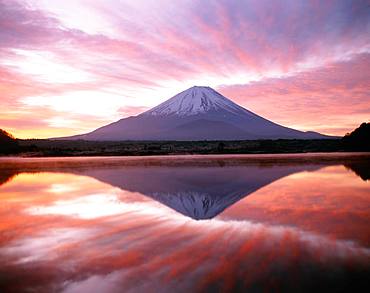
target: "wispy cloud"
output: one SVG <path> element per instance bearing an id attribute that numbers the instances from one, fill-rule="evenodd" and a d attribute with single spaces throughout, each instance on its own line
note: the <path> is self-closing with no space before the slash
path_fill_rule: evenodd
<path id="1" fill-rule="evenodd" d="M 208 85 L 225 90 L 222 86 L 253 88 L 254 96 L 266 101 L 262 115 L 272 111 L 272 104 L 278 104 L 286 110 L 281 113 L 295 112 L 296 104 L 292 99 L 310 107 L 313 97 L 326 106 L 326 118 L 318 125 L 307 123 L 312 117 L 309 110 L 283 117 L 268 117 L 289 126 L 338 134 L 353 127 L 368 113 L 369 97 L 366 93 L 356 94 L 356 103 L 360 107 L 352 107 L 352 100 L 343 105 L 344 96 L 352 96 L 358 90 L 358 83 L 369 83 L 368 75 L 362 76 L 351 67 L 337 64 L 351 64 L 360 58 L 365 59 L 370 50 L 370 30 L 369 9 L 367 1 L 273 1 L 213 1 L 205 3 L 201 1 L 99 1 L 65 1 L 57 3 L 43 0 L 25 1 L 0 1 L 0 107 L 0 125 L 11 116 L 16 120 L 26 123 L 29 113 L 41 113 L 47 106 L 51 111 L 45 121 L 53 121 L 56 107 L 60 109 L 57 116 L 75 109 L 74 125 L 66 125 L 59 131 L 71 134 L 101 126 L 101 116 L 107 121 L 115 121 L 125 111 L 136 114 L 133 110 L 150 107 L 193 84 Z M 21 136 L 52 136 L 55 124 L 45 124 L 21 132 L 15 124 L 7 129 Z M 289 94 L 280 93 L 267 99 L 263 92 L 257 91 L 255 83 L 265 84 L 264 89 L 276 88 L 276 79 L 285 80 Z M 335 82 L 320 74 L 313 82 L 307 77 L 341 65 L 342 73 Z M 99 117 L 96 122 L 87 124 L 78 114 L 86 115 L 86 108 L 78 106 L 92 100 L 91 115 Z M 339 109 L 333 94 L 340 86 L 341 107 L 348 106 L 357 118 L 350 124 L 347 111 Z M 240 102 L 246 107 L 260 109 L 234 93 L 230 97 Z M 33 105 L 26 102 L 35 97 L 49 101 L 41 105 Z M 292 92 L 292 79 L 298 87 L 305 84 L 298 94 Z M 78 102 L 75 106 L 69 97 L 75 97 Z M 345 78 L 351 76 L 352 86 Z M 111 110 L 106 112 L 107 103 Z M 25 115 L 15 114 L 20 111 Z"/>

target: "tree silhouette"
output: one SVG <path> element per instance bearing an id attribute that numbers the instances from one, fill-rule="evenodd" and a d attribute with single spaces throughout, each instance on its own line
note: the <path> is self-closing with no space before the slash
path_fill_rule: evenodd
<path id="1" fill-rule="evenodd" d="M 343 142 L 346 148 L 353 150 L 370 150 L 370 123 L 362 123 L 359 127 L 350 133 L 345 135 L 342 139 Z"/>
<path id="2" fill-rule="evenodd" d="M 8 154 L 17 153 L 19 150 L 19 148 L 17 140 L 9 133 L 2 129 L 0 129 L 0 153 L 3 154 Z"/>

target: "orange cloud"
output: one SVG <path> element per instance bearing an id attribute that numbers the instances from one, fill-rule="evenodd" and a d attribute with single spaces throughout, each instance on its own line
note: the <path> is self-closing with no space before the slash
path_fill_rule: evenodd
<path id="1" fill-rule="evenodd" d="M 369 50 L 369 21 L 366 1 L 309 2 L 303 1 L 277 1 L 273 4 L 259 1 L 221 1 L 206 5 L 196 1 L 180 1 L 175 4 L 165 0 L 160 3 L 123 2 L 115 3 L 98 1 L 65 3 L 1 1 L 0 32 L 0 127 L 6 127 L 20 137 L 49 137 L 56 133 L 75 134 L 93 129 L 121 118 L 122 112 L 137 113 L 129 109 L 148 108 L 195 84 L 222 88 L 222 92 L 259 114 L 290 127 L 341 135 L 357 126 L 369 113 L 364 99 L 368 100 L 368 88 L 358 70 L 368 71 L 358 58 L 365 60 Z M 21 121 L 27 122 L 26 116 L 47 115 L 39 128 L 19 127 Z M 65 120 L 57 130 L 55 124 L 65 115 Z M 42 103 L 30 105 L 24 102 L 36 99 Z M 340 65 L 345 60 L 357 67 Z M 339 66 L 346 78 L 337 75 Z M 338 80 L 329 79 L 330 74 L 336 75 Z M 86 121 L 87 110 L 93 118 Z M 81 21 L 88 13 L 90 21 Z M 70 112 L 75 112 L 74 117 L 69 117 Z"/>
<path id="2" fill-rule="evenodd" d="M 362 54 L 357 56 L 352 60 L 329 64 L 324 67 L 310 71 L 302 72 L 290 77 L 267 79 L 245 85 L 226 86 L 219 89 L 222 93 L 249 109 L 273 121 L 303 130 L 316 130 L 324 133 L 341 136 L 357 127 L 360 123 L 368 121 L 370 112 L 369 86 L 370 82 L 370 75 L 368 69 L 370 65 L 370 54 Z"/>

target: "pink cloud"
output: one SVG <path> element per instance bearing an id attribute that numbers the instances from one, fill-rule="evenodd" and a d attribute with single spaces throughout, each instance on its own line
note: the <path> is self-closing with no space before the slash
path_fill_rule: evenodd
<path id="1" fill-rule="evenodd" d="M 368 121 L 370 112 L 370 102 L 369 98 L 370 84 L 370 75 L 368 69 L 370 65 L 370 54 L 361 54 L 350 61 L 333 63 L 319 69 L 300 73 L 290 77 L 267 79 L 245 85 L 226 86 L 219 89 L 222 93 L 251 110 L 274 121 L 287 125 L 293 125 L 304 130 L 315 129 L 334 135 L 342 135 L 356 127 L 362 122 Z"/>
<path id="2" fill-rule="evenodd" d="M 220 87 L 224 85 L 222 92 L 243 103 L 247 97 L 251 110 L 289 126 L 337 134 L 356 125 L 368 112 L 363 100 L 368 98 L 364 77 L 357 73 L 349 66 L 341 68 L 343 74 L 351 78 L 337 82 L 328 78 L 332 74 L 338 75 L 337 68 L 330 70 L 330 64 L 338 64 L 345 60 L 356 62 L 358 54 L 370 51 L 369 24 L 366 1 L 347 2 L 281 1 L 222 1 L 206 4 L 196 1 L 158 1 L 146 3 L 95 1 L 83 4 L 77 1 L 75 9 L 67 3 L 60 4 L 58 9 L 54 8 L 52 2 L 32 1 L 26 3 L 17 1 L 0 1 L 1 14 L 0 19 L 0 106 L 7 112 L 0 115 L 13 115 L 20 120 L 20 115 L 16 113 L 24 110 L 22 100 L 26 97 L 38 96 L 65 99 L 65 95 L 85 91 L 95 91 L 97 95 L 110 91 L 122 93 L 122 106 L 116 106 L 116 115 L 110 115 L 112 119 L 121 113 L 120 108 L 148 107 L 150 98 L 160 101 L 170 97 L 158 95 L 164 89 L 174 93 L 193 83 Z M 316 103 L 324 107 L 337 118 L 339 113 L 355 115 L 352 122 L 347 119 L 322 120 L 321 126 L 308 123 L 309 119 L 319 118 L 310 112 Z M 77 21 L 87 14 L 80 10 L 85 8 L 95 23 Z M 280 116 L 272 110 L 271 104 L 283 106 Z M 345 108 L 349 95 L 354 102 L 349 109 Z M 36 66 L 39 59 L 50 65 Z M 33 107 L 32 112 L 42 112 L 43 108 Z M 102 20 L 101 30 L 97 30 L 97 20 Z M 291 116 L 299 108 L 300 117 Z M 282 94 L 288 90 L 291 99 Z M 68 81 L 58 80 L 63 74 Z M 76 124 L 85 122 L 81 119 L 76 119 Z M 312 72 L 321 76 L 313 79 Z M 248 95 L 241 89 L 248 89 Z M 338 106 L 332 103 L 336 98 Z M 101 104 L 107 103 L 102 97 Z M 87 80 L 80 80 L 85 75 Z"/>

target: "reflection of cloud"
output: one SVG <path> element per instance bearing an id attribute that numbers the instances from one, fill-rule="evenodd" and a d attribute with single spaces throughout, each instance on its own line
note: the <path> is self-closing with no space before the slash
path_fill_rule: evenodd
<path id="1" fill-rule="evenodd" d="M 40 261 L 52 261 L 59 258 L 57 251 L 59 248 L 67 244 L 70 245 L 78 243 L 84 239 L 86 239 L 91 232 L 89 230 L 78 228 L 58 228 L 52 229 L 43 232 L 39 235 L 22 239 L 18 239 L 9 246 L 0 248 L 0 255 L 5 255 L 14 258 L 16 264 L 21 264 Z"/>
<path id="2" fill-rule="evenodd" d="M 226 210 L 220 217 L 224 219 L 243 220 L 247 219 L 257 222 L 278 225 L 286 225 L 298 227 L 302 230 L 313 231 L 342 239 L 351 239 L 365 246 L 370 244 L 368 225 L 369 187 L 354 174 L 342 166 L 331 166 L 312 172 L 295 173 L 260 189 L 251 196 Z M 361 165 L 366 165 L 366 160 L 362 160 Z M 357 166 L 356 160 L 352 161 Z"/>
<path id="3" fill-rule="evenodd" d="M 67 282 L 67 285 L 62 292 L 65 293 L 75 293 L 92 292 L 107 293 L 118 292 L 122 292 L 122 288 L 120 282 L 122 281 L 121 272 L 115 272 L 105 275 L 95 275 L 91 276 L 84 280 L 76 282 Z M 126 289 L 125 292 L 129 292 Z"/>
<path id="4" fill-rule="evenodd" d="M 72 184 L 60 183 L 54 183 L 56 184 L 51 184 L 51 185 L 48 191 L 51 193 L 61 194 L 69 192 L 72 192 L 76 190 L 76 187 L 72 186 L 70 185 Z"/>
<path id="5" fill-rule="evenodd" d="M 34 206 L 25 211 L 32 215 L 61 215 L 75 217 L 83 219 L 92 219 L 101 217 L 110 216 L 126 213 L 134 212 L 151 213 L 155 212 L 161 208 L 159 206 L 157 210 L 150 205 L 143 203 L 132 203 L 120 201 L 117 195 L 111 194 L 89 194 L 82 197 L 68 200 L 58 200 L 50 205 L 44 206 Z"/>
<path id="6" fill-rule="evenodd" d="M 81 176 L 70 173 L 39 173 L 21 174 L 1 187 L 0 224 L 0 275 L 5 276 L 0 286 L 1 291 L 74 292 L 92 291 L 107 292 L 160 292 L 248 291 L 257 288 L 268 291 L 319 291 L 324 284 L 328 289 L 354 290 L 368 279 L 370 251 L 365 242 L 359 241 L 363 219 L 367 219 L 368 193 L 367 184 L 341 166 L 334 166 L 300 174 L 305 176 L 284 177 L 257 191 L 211 220 L 195 221 L 137 193 L 118 189 L 87 176 Z M 92 175 L 116 175 L 118 180 L 122 174 L 113 172 L 108 159 L 74 158 L 66 162 L 61 159 L 28 160 L 27 170 L 60 170 Z M 209 171 L 200 168 L 200 172 L 193 172 L 194 177 L 184 178 L 182 171 L 177 170 L 179 182 L 186 186 L 199 187 L 203 181 L 205 191 L 212 180 L 206 183 L 202 179 Z M 52 191 L 55 186 L 68 191 L 68 186 L 74 192 L 58 193 Z M 341 239 L 340 229 L 355 231 Z M 143 169 L 155 159 L 140 160 Z M 227 181 L 233 179 L 226 176 L 218 187 L 227 187 Z M 160 181 L 156 187 L 166 190 L 166 181 Z M 262 218 L 252 217 L 255 210 L 261 212 Z M 172 184 L 173 190 L 181 189 L 181 184 Z M 120 165 L 116 170 L 133 168 Z M 82 162 L 95 165 L 88 169 Z M 270 163 L 273 174 L 276 166 Z M 228 171 L 230 166 L 219 168 Z M 162 165 L 162 171 L 170 168 Z M 240 172 L 242 181 L 244 172 Z"/>
<path id="7" fill-rule="evenodd" d="M 138 212 L 110 219 L 99 221 L 99 228 L 54 228 L 39 233 L 32 237 L 22 238 L 10 243 L 0 251 L 4 260 L 13 258 L 11 270 L 20 269 L 25 263 L 47 267 L 53 270 L 65 267 L 63 280 L 68 277 L 68 282 L 54 283 L 50 280 L 51 286 L 61 288 L 68 292 L 81 292 L 88 288 L 118 292 L 124 288 L 127 292 L 155 289 L 165 293 L 174 290 L 178 292 L 208 290 L 214 286 L 222 290 L 228 291 L 226 287 L 229 281 L 230 290 L 236 286 L 246 289 L 256 285 L 266 289 L 271 285 L 264 280 L 271 278 L 277 272 L 294 277 L 293 279 L 277 278 L 278 285 L 294 284 L 304 286 L 311 281 L 311 277 L 321 275 L 321 280 L 329 281 L 333 276 L 333 268 L 346 270 L 343 281 L 333 279 L 341 284 L 352 273 L 348 268 L 364 269 L 370 256 L 370 250 L 348 241 L 335 240 L 312 233 L 302 232 L 295 228 L 277 227 L 245 221 L 232 221 L 208 220 L 200 222 L 190 221 L 182 217 L 173 222 L 170 217 L 163 221 L 154 216 L 144 217 Z M 30 278 L 40 273 L 36 270 L 27 272 Z M 295 266 L 298 261 L 302 266 Z"/>

